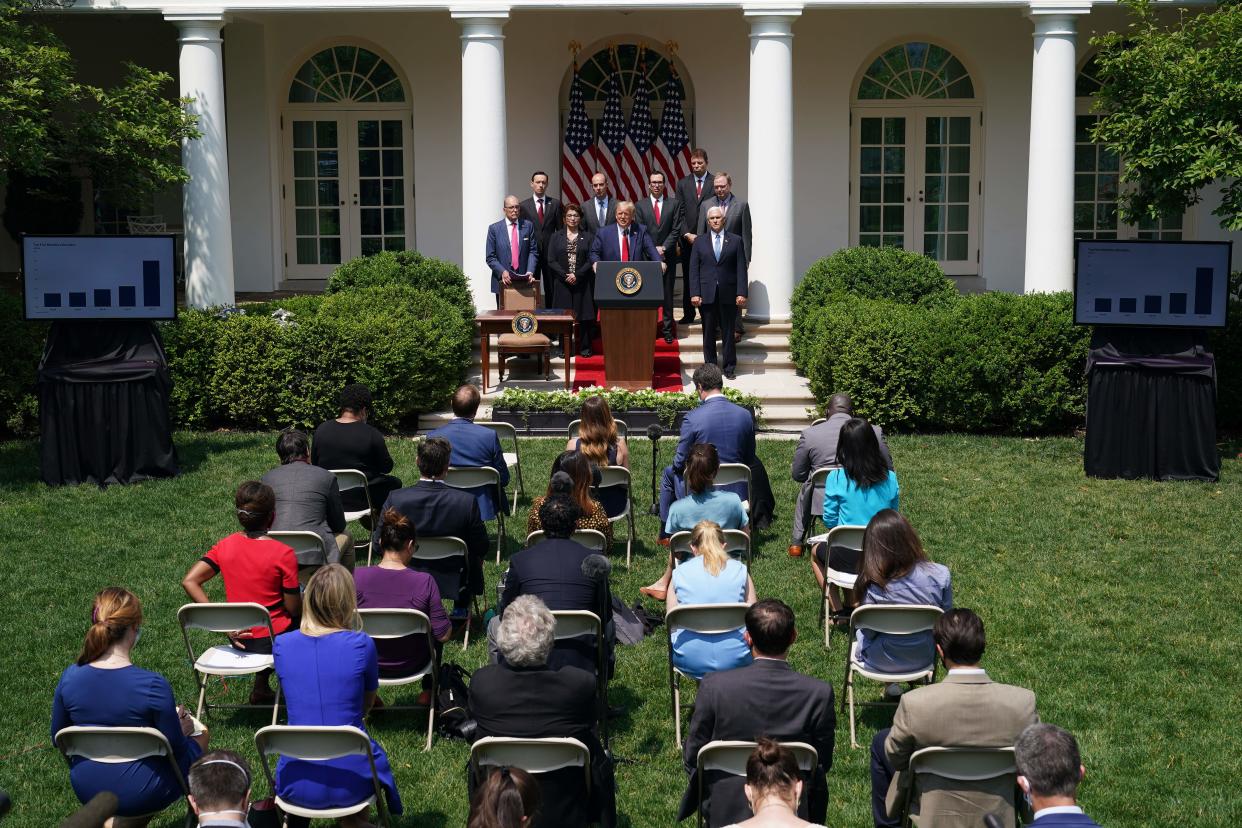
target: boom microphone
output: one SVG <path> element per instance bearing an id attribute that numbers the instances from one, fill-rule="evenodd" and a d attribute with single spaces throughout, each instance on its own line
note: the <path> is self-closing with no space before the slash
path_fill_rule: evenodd
<path id="1" fill-rule="evenodd" d="M 97 794 L 77 811 L 62 822 L 60 828 L 100 828 L 107 820 L 115 815 L 119 804 L 118 797 L 113 793 L 106 790 Z"/>
<path id="2" fill-rule="evenodd" d="M 652 502 L 649 513 L 653 515 L 660 515 L 657 492 L 657 486 L 658 446 L 663 433 L 662 427 L 657 423 L 647 427 L 646 434 L 652 445 L 652 478 L 651 482 Z"/>
<path id="3" fill-rule="evenodd" d="M 607 557 L 599 554 L 592 554 L 587 556 L 582 560 L 581 567 L 581 571 L 584 576 L 593 580 L 607 580 L 611 572 L 611 563 Z"/>

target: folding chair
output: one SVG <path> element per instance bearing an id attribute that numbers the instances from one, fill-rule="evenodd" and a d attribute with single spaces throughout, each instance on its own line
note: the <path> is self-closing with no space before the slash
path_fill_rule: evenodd
<path id="1" fill-rule="evenodd" d="M 126 218 L 129 235 L 144 235 L 163 234 L 167 232 L 167 223 L 162 213 L 152 215 L 128 215 Z"/>
<path id="2" fill-rule="evenodd" d="M 609 517 L 609 522 L 614 524 L 619 521 L 628 519 L 628 535 L 626 539 L 626 565 L 628 569 L 631 563 L 632 545 L 636 537 L 633 500 L 630 470 L 622 466 L 608 466 L 600 468 L 601 481 L 597 489 L 623 487 L 626 495 L 625 509 L 617 515 Z"/>
<path id="3" fill-rule="evenodd" d="M 746 603 L 728 603 L 724 604 L 689 604 L 677 606 L 666 615 L 668 673 L 675 727 L 676 745 L 679 750 L 682 746 L 681 735 L 681 708 L 680 679 L 684 677 L 693 681 L 698 681 L 675 666 L 673 656 L 672 633 L 677 629 L 685 629 L 704 634 L 719 634 L 733 631 L 745 626 L 745 615 L 749 607 Z"/>
<path id="4" fill-rule="evenodd" d="M 286 531 L 270 531 L 266 533 L 268 537 L 292 548 L 295 554 L 299 566 L 322 565 L 328 563 L 328 557 L 322 537 L 315 532 L 295 530 Z M 370 561 L 368 556 L 368 566 Z"/>
<path id="5" fill-rule="evenodd" d="M 749 569 L 752 561 L 751 546 L 751 538 L 746 532 L 736 529 L 727 529 L 723 531 L 726 552 L 735 558 L 739 558 Z M 692 531 L 683 531 L 676 532 L 670 539 L 670 548 L 674 555 L 674 567 L 679 566 L 693 555 L 690 545 Z"/>
<path id="6" fill-rule="evenodd" d="M 597 690 L 599 702 L 599 725 L 604 748 L 609 746 L 607 688 L 608 684 L 605 640 L 601 618 L 594 613 L 584 610 L 552 610 L 551 613 L 556 623 L 554 637 L 557 641 L 587 635 L 593 635 L 596 643 L 596 668 Z"/>
<path id="7" fill-rule="evenodd" d="M 581 420 L 575 419 L 570 422 L 567 427 L 567 439 L 572 440 L 579 436 Z M 628 436 L 628 426 L 626 422 L 619 419 L 614 418 L 614 422 L 617 430 L 618 437 L 625 440 Z"/>
<path id="8" fill-rule="evenodd" d="M 843 708 L 848 702 L 851 746 L 857 749 L 854 685 L 854 675 L 884 684 L 920 681 L 926 683 L 933 682 L 937 666 L 934 648 L 930 654 L 928 663 L 913 670 L 897 673 L 883 672 L 864 666 L 858 656 L 857 630 L 869 630 L 892 636 L 913 635 L 931 630 L 943 611 L 939 607 L 930 605 L 867 604 L 856 608 L 851 615 L 849 632 L 850 636 L 845 675 L 846 699 L 842 701 Z M 858 706 L 896 706 L 896 702 L 860 702 Z"/>
<path id="9" fill-rule="evenodd" d="M 924 776 L 932 776 L 957 782 L 978 783 L 1010 776 L 1010 789 L 1016 787 L 1016 765 L 1013 747 L 976 748 L 972 747 L 928 747 L 916 751 L 911 755 L 909 771 L 913 776 L 913 786 L 906 800 L 902 818 L 902 825 L 916 825 L 920 820 L 930 824 L 934 821 L 934 814 L 926 814 L 921 807 L 918 815 L 911 814 L 912 806 L 922 794 L 920 783 Z M 963 797 L 955 796 L 953 800 L 954 813 L 959 816 L 968 803 Z M 1019 824 L 1016 799 L 1012 804 L 1015 824 Z M 978 814 L 978 824 L 983 824 L 984 816 L 989 812 L 982 808 Z M 928 790 L 945 791 L 946 785 L 938 783 Z M 1001 817 L 993 811 L 993 815 Z"/>
<path id="10" fill-rule="evenodd" d="M 255 735 L 255 742 L 266 777 L 278 808 L 286 814 L 313 819 L 336 819 L 364 812 L 374 803 L 377 807 L 383 826 L 389 826 L 389 817 L 381 784 L 377 774 L 369 736 L 363 730 L 350 726 L 272 726 L 261 728 Z M 271 755 L 281 755 L 299 760 L 322 761 L 352 755 L 366 756 L 369 760 L 374 792 L 362 801 L 345 807 L 326 809 L 313 809 L 291 803 L 279 797 L 269 761 Z"/>
<path id="11" fill-rule="evenodd" d="M 697 765 L 697 825 L 702 827 L 705 820 L 702 809 L 706 789 L 705 776 L 708 771 L 720 771 L 736 776 L 745 777 L 748 759 L 757 746 L 757 742 L 716 740 L 708 743 L 699 750 L 696 761 Z M 818 763 L 818 755 L 814 746 L 801 742 L 779 742 L 782 746 L 794 753 L 799 769 L 809 778 L 814 772 Z"/>
<path id="12" fill-rule="evenodd" d="M 721 463 L 714 482 L 714 487 L 718 488 L 738 483 L 745 483 L 746 497 L 742 498 L 743 502 L 743 507 L 749 515 L 749 503 L 752 491 L 751 484 L 751 470 L 746 464 L 736 463 Z"/>
<path id="13" fill-rule="evenodd" d="M 182 773 L 172 748 L 164 735 L 158 729 L 150 727 L 121 727 L 71 726 L 59 730 L 54 737 L 54 743 L 68 762 L 71 757 L 80 757 L 92 761 L 111 764 L 125 764 L 151 757 L 162 756 L 166 758 L 185 797 L 189 794 L 187 782 Z M 187 799 L 183 799 L 187 812 L 184 823 L 188 828 L 192 828 L 199 823 Z M 147 819 L 159 813 L 164 809 L 140 816 Z"/>
<path id="14" fill-rule="evenodd" d="M 566 737 L 552 737 L 537 739 L 502 737 L 483 737 L 472 743 L 470 755 L 470 765 L 475 779 L 480 782 L 484 779 L 481 768 L 489 766 L 518 767 L 532 774 L 542 774 L 570 767 L 583 767 L 583 798 L 589 798 L 591 789 L 591 763 L 589 750 L 586 745 L 577 739 Z"/>
<path id="15" fill-rule="evenodd" d="M 526 335 L 514 333 L 499 333 L 497 343 L 498 382 L 503 382 L 505 374 L 506 357 L 516 354 L 539 354 L 545 380 L 551 378 L 551 358 L 552 342 L 550 337 L 543 333 L 536 332 Z M 499 309 L 504 310 L 524 310 L 535 311 L 543 307 L 540 285 L 536 279 L 526 283 L 515 283 L 502 287 L 498 295 Z M 568 355 L 566 355 L 566 369 L 568 370 Z M 566 349 L 570 345 L 566 341 Z"/>
<path id="16" fill-rule="evenodd" d="M 345 516 L 347 523 L 360 521 L 362 517 L 374 514 L 374 505 L 371 500 L 367 479 L 364 473 L 355 469 L 335 469 L 331 472 L 336 476 L 339 492 L 343 495 L 346 491 L 358 488 L 362 489 L 367 504 L 364 510 L 345 511 Z M 366 541 L 368 565 L 371 565 L 371 530 L 365 526 L 361 526 L 366 532 Z M 355 543 L 355 556 L 361 544 Z"/>
<path id="17" fill-rule="evenodd" d="M 189 635 L 189 629 L 201 629 L 216 633 L 228 633 L 259 626 L 266 626 L 270 636 L 274 638 L 270 615 L 266 608 L 256 603 L 191 603 L 182 606 L 177 613 L 192 668 L 199 690 L 196 717 L 202 720 L 204 711 L 213 707 L 228 709 L 248 709 L 266 706 L 252 705 L 206 705 L 207 676 L 217 676 L 222 678 L 255 674 L 275 666 L 272 654 L 249 653 L 238 650 L 227 644 L 209 647 L 196 657 Z M 272 723 L 276 721 L 280 700 L 281 689 L 278 682 L 272 709 Z"/>
<path id="18" fill-rule="evenodd" d="M 811 428 L 827 421 L 827 418 L 820 417 L 813 420 L 811 424 Z"/>
<path id="19" fill-rule="evenodd" d="M 454 600 L 459 593 L 461 584 L 468 579 L 468 547 L 465 541 L 453 536 L 429 536 L 417 538 L 410 566 L 419 570 L 418 563 L 437 562 L 453 558 L 460 558 L 460 572 L 458 581 L 454 583 L 446 577 L 447 573 L 436 570 L 425 570 L 435 578 L 443 600 Z M 481 618 L 483 613 L 478 604 L 479 597 L 471 595 L 471 617 L 467 619 L 463 642 L 463 650 L 468 648 L 471 625 L 475 617 Z M 457 587 L 456 591 L 451 591 L 451 587 Z"/>
<path id="20" fill-rule="evenodd" d="M 432 701 L 426 708 L 428 716 L 427 735 L 424 751 L 430 751 L 432 744 L 435 719 L 435 701 L 438 697 L 438 683 L 440 656 L 429 618 L 425 613 L 412 609 L 366 608 L 358 610 L 362 623 L 362 630 L 374 640 L 398 639 L 416 635 L 425 636 L 429 654 L 429 662 L 420 669 L 408 675 L 395 678 L 386 678 L 381 675 L 378 682 L 381 687 L 406 685 L 421 681 L 426 675 L 431 677 L 430 697 Z M 401 705 L 387 704 L 381 708 L 372 708 L 372 712 L 379 711 L 424 709 L 422 705 Z"/>
<path id="21" fill-rule="evenodd" d="M 856 583 L 857 574 L 832 569 L 825 564 L 824 572 L 825 580 L 821 594 L 820 611 L 820 622 L 824 629 L 824 637 L 825 649 L 830 648 L 830 637 L 832 629 L 829 595 L 829 588 L 834 585 L 846 592 L 853 590 Z M 830 530 L 824 538 L 829 550 L 835 545 L 854 550 L 861 550 L 866 527 L 857 525 L 841 525 Z"/>
<path id="22" fill-rule="evenodd" d="M 569 538 L 593 551 L 603 555 L 608 555 L 606 536 L 598 530 L 590 529 L 576 529 Z M 525 543 L 525 547 L 530 547 L 545 539 L 546 533 L 542 530 L 537 530 L 528 534 Z"/>
<path id="23" fill-rule="evenodd" d="M 816 520 L 822 522 L 824 492 L 828 475 L 840 466 L 826 466 L 815 469 L 810 476 L 811 493 L 808 498 L 805 507 L 807 511 L 804 515 L 802 536 L 799 542 L 800 546 L 806 546 L 808 537 L 812 535 Z"/>
<path id="24" fill-rule="evenodd" d="M 513 452 L 503 452 L 503 456 L 507 466 L 511 471 L 516 473 L 518 484 L 513 493 L 512 508 L 515 512 L 518 504 L 519 489 L 522 496 L 525 496 L 524 485 L 520 462 L 520 454 L 517 430 L 512 424 L 504 422 L 476 420 L 475 425 L 487 427 L 496 433 L 502 442 L 506 439 L 511 437 L 513 444 Z"/>
<path id="25" fill-rule="evenodd" d="M 506 503 L 499 473 L 496 469 L 487 466 L 469 467 L 459 467 L 449 466 L 445 478 L 445 484 L 460 489 L 472 489 L 483 486 L 495 486 L 497 495 L 497 506 L 496 510 L 497 530 L 496 563 L 500 564 L 504 535 L 504 520 Z"/>

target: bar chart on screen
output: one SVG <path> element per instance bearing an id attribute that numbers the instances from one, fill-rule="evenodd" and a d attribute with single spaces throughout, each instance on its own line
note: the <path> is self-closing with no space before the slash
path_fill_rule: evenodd
<path id="1" fill-rule="evenodd" d="M 134 319 L 172 319 L 175 315 L 174 236 L 23 236 L 23 268 L 26 318 L 31 319 Z"/>
<path id="2" fill-rule="evenodd" d="M 1224 327 L 1227 307 L 1228 278 L 1231 262 L 1231 244 L 1225 242 L 1084 241 L 1077 243 L 1075 282 L 1075 322 L 1079 324 L 1163 327 Z"/>

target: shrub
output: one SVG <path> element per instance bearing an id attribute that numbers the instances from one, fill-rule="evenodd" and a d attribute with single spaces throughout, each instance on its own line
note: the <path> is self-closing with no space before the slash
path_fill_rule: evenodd
<path id="1" fill-rule="evenodd" d="M 211 418 L 210 377 L 217 340 L 224 327 L 215 316 L 215 311 L 179 309 L 176 320 L 159 324 L 159 330 L 165 349 L 171 375 L 170 410 L 172 421 L 180 428 L 201 428 L 206 426 Z"/>
<path id="2" fill-rule="evenodd" d="M 427 290 L 438 295 L 457 307 L 464 317 L 473 319 L 475 312 L 472 296 L 464 272 L 454 263 L 425 256 L 416 250 L 387 251 L 354 259 L 338 267 L 328 279 L 324 292 L 329 295 L 362 288 L 401 285 Z"/>
<path id="3" fill-rule="evenodd" d="M 16 436 L 31 436 L 38 431 L 38 402 L 36 392 L 37 368 L 41 358 L 48 329 L 47 323 L 24 321 L 22 298 L 0 291 L 0 353 L 4 354 L 0 362 L 0 433 L 6 432 Z"/>
<path id="4" fill-rule="evenodd" d="M 1230 300 L 1228 312 L 1228 328 L 1213 331 L 1209 338 L 1209 347 L 1215 357 L 1217 368 L 1217 407 L 1219 428 L 1242 429 L 1242 297 Z M 1240 274 L 1234 273 L 1235 279 Z"/>

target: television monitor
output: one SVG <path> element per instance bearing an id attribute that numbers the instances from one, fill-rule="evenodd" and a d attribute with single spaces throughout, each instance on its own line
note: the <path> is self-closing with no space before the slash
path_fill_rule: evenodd
<path id="1" fill-rule="evenodd" d="M 22 239 L 22 259 L 25 317 L 30 320 L 167 320 L 175 319 L 174 235 L 65 236 L 24 235 Z"/>
<path id="2" fill-rule="evenodd" d="M 1079 324 L 1147 327 L 1220 328 L 1226 325 L 1231 251 L 1231 242 L 1152 241 L 1142 240 L 1078 240 L 1076 248 L 1074 323 Z"/>

